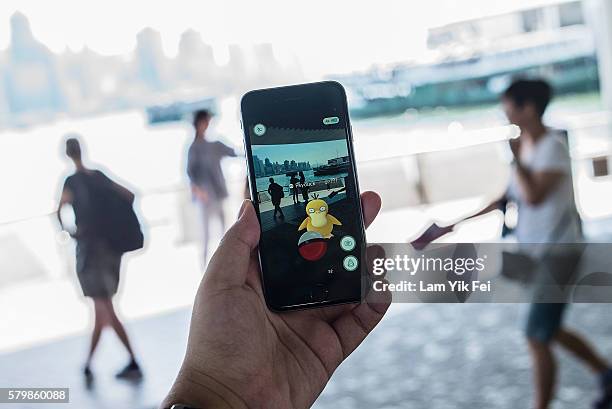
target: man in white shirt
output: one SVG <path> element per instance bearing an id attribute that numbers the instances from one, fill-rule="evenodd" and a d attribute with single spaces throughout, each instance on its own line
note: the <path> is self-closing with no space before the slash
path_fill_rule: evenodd
<path id="1" fill-rule="evenodd" d="M 517 80 L 502 95 L 502 104 L 509 122 L 520 127 L 520 137 L 509 142 L 515 159 L 511 179 L 506 196 L 490 205 L 478 214 L 483 214 L 499 208 L 502 200 L 510 199 L 518 204 L 518 220 L 515 232 L 518 242 L 542 265 L 546 243 L 578 243 L 582 240 L 580 220 L 575 206 L 570 158 L 565 132 L 551 129 L 544 125 L 542 118 L 552 94 L 551 87 L 543 80 Z M 586 364 L 601 379 L 602 395 L 595 403 L 594 408 L 609 408 L 612 403 L 612 371 L 609 364 L 579 335 L 563 326 L 562 321 L 566 303 L 533 303 L 530 308 L 526 329 L 526 335 L 534 364 L 535 398 L 535 409 L 547 409 L 552 401 L 556 379 L 556 361 L 552 351 L 552 345 L 555 341 Z"/>
<path id="2" fill-rule="evenodd" d="M 539 136 L 522 136 L 511 143 L 516 160 L 507 193 L 508 199 L 518 203 L 520 216 L 514 233 L 520 243 L 576 243 L 582 240 L 580 220 L 575 206 L 570 158 L 564 131 L 544 128 Z"/>

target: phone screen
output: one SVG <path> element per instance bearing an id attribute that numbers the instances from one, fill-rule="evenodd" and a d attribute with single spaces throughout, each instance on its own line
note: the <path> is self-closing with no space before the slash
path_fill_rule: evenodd
<path id="1" fill-rule="evenodd" d="M 263 285 L 267 303 L 272 309 L 281 310 L 360 301 L 365 238 L 346 101 L 343 88 L 337 83 L 325 82 L 249 92 L 242 100 L 242 113 L 249 172 L 249 181 L 254 204 L 260 220 L 261 234 L 259 248 Z"/>

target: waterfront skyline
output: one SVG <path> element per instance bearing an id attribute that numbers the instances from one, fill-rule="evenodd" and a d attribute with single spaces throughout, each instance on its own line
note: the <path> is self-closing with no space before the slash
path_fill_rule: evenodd
<path id="1" fill-rule="evenodd" d="M 329 159 L 348 155 L 348 149 L 346 139 L 339 140 L 335 140 L 319 142 L 292 144 L 266 145 L 252 145 L 252 150 L 254 157 L 255 155 L 263 161 L 267 158 L 272 163 L 276 162 L 282 164 L 286 160 L 293 160 L 297 163 L 302 162 L 307 163 L 311 166 L 314 167 L 326 164 Z"/>
<path id="2" fill-rule="evenodd" d="M 511 3 L 472 0 L 458 4 L 450 0 L 435 0 L 439 7 L 411 9 L 409 25 L 405 20 L 406 5 L 397 3 L 375 9 L 366 4 L 351 4 L 352 19 L 344 21 L 333 17 L 345 13 L 345 5 L 319 1 L 311 2 L 299 11 L 302 18 L 295 20 L 293 7 L 274 1 L 273 13 L 261 14 L 262 4 L 230 1 L 207 4 L 205 16 L 193 12 L 193 6 L 180 0 L 169 5 L 165 3 L 149 3 L 144 13 L 141 5 L 110 0 L 104 3 L 76 3 L 65 0 L 49 3 L 32 0 L 5 0 L 0 6 L 0 20 L 8 30 L 0 30 L 0 126 L 20 126 L 53 120 L 60 113 L 79 116 L 144 107 L 161 103 L 241 94 L 249 89 L 322 79 L 327 76 L 366 70 L 382 70 L 390 64 L 415 62 L 426 57 L 428 29 L 452 21 L 525 8 L 531 2 L 522 0 Z M 338 31 L 350 33 L 339 48 L 328 46 Z M 68 10 L 73 17 L 65 24 L 57 25 Z M 117 11 L 135 16 L 129 19 L 117 19 Z M 319 21 L 317 31 L 310 30 L 311 21 Z M 369 30 L 353 30 L 366 26 Z M 554 3 L 547 0 L 538 3 Z"/>
<path id="3" fill-rule="evenodd" d="M 43 120 L 49 120 L 59 113 L 82 115 L 144 107 L 157 104 L 161 101 L 188 101 L 239 93 L 246 89 L 286 82 L 298 82 L 303 80 L 299 66 L 293 61 L 279 61 L 278 52 L 271 43 L 259 43 L 246 45 L 230 44 L 226 46 L 227 56 L 219 59 L 212 45 L 196 30 L 185 26 L 177 43 L 178 51 L 172 58 L 163 51 L 163 34 L 149 26 L 139 30 L 134 37 L 134 47 L 125 55 L 103 55 L 86 46 L 77 51 L 67 47 L 58 53 L 51 50 L 45 40 L 36 35 L 37 28 L 24 13 L 15 12 L 10 16 L 8 48 L 0 51 L 0 127 L 28 124 Z"/>
<path id="4" fill-rule="evenodd" d="M 310 162 L 297 162 L 294 160 L 285 159 L 281 163 L 277 162 L 271 162 L 269 158 L 264 158 L 264 161 L 256 155 L 253 155 L 253 161 L 254 169 L 256 177 L 270 176 L 290 172 L 308 171 L 312 169 Z"/>

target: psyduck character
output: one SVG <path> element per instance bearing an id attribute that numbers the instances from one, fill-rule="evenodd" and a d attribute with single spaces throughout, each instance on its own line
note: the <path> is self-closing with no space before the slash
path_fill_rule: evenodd
<path id="1" fill-rule="evenodd" d="M 316 197 L 312 200 L 310 200 L 306 206 L 306 213 L 308 217 L 302 222 L 298 229 L 298 231 L 305 228 L 309 231 L 320 233 L 325 238 L 329 238 L 333 235 L 331 233 L 334 225 L 343 225 L 337 218 L 328 213 L 328 204 L 323 200 Z"/>

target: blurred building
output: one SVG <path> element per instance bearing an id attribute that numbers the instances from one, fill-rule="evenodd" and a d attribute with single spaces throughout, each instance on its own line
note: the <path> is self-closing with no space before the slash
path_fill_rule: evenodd
<path id="1" fill-rule="evenodd" d="M 11 17 L 10 28 L 11 39 L 2 74 L 4 81 L 4 96 L 10 114 L 19 114 L 27 112 L 36 112 L 40 114 L 56 112 L 65 109 L 64 96 L 59 84 L 58 73 L 55 57 L 46 47 L 34 38 L 27 18 L 22 13 L 16 13 Z"/>
<path id="2" fill-rule="evenodd" d="M 46 121 L 58 113 L 65 112 L 74 115 L 85 115 L 103 112 L 154 106 L 170 106 L 197 103 L 233 93 L 242 93 L 247 89 L 301 80 L 301 69 L 293 63 L 284 66 L 276 59 L 272 44 L 260 44 L 251 46 L 229 45 L 229 61 L 221 67 L 216 63 L 212 46 L 206 43 L 197 31 L 188 28 L 181 37 L 177 56 L 171 59 L 163 53 L 161 34 L 152 28 L 145 28 L 137 34 L 135 49 L 128 55 L 103 56 L 86 47 L 80 50 L 68 50 L 56 55 L 34 37 L 26 16 L 17 12 L 11 19 L 11 38 L 9 48 L 0 54 L 0 126 L 27 124 Z M 182 118 L 182 115 L 163 115 L 169 118 Z"/>
<path id="3" fill-rule="evenodd" d="M 427 42 L 429 51 L 420 61 L 408 64 L 397 65 L 384 71 L 375 71 L 356 76 L 342 77 L 343 82 L 349 85 L 357 117 L 392 113 L 399 113 L 411 108 L 483 104 L 495 101 L 498 95 L 516 76 L 538 76 L 547 78 L 553 85 L 557 94 L 598 91 L 599 82 L 595 41 L 592 28 L 585 19 L 582 2 L 574 0 L 520 10 L 509 13 L 458 22 L 429 29 Z"/>
<path id="4" fill-rule="evenodd" d="M 522 10 L 516 12 L 453 23 L 430 29 L 428 35 L 427 44 L 430 49 L 439 50 L 446 55 L 452 55 L 461 56 L 464 52 L 471 53 L 475 49 L 485 49 L 498 42 L 523 41 L 514 37 L 529 33 L 547 33 L 559 36 L 559 29 L 564 27 L 585 26 L 585 21 L 581 1 L 570 1 L 555 4 Z"/>
<path id="5" fill-rule="evenodd" d="M 138 77 L 146 87 L 153 91 L 162 91 L 166 85 L 166 80 L 164 75 L 166 58 L 163 52 L 160 33 L 150 28 L 146 28 L 137 33 L 137 43 L 135 53 Z"/>
<path id="6" fill-rule="evenodd" d="M 209 44 L 204 43 L 200 34 L 196 30 L 188 29 L 181 35 L 177 57 L 175 61 L 177 79 L 180 84 L 189 84 L 199 86 L 206 86 L 215 81 L 218 77 L 218 67 L 215 63 L 213 49 Z"/>
<path id="7" fill-rule="evenodd" d="M 283 76 L 283 69 L 276 58 L 272 44 L 268 43 L 254 45 L 253 53 L 254 55 L 252 59 L 257 64 L 253 68 L 257 74 L 257 80 L 265 85 L 273 83 L 278 78 Z"/>

